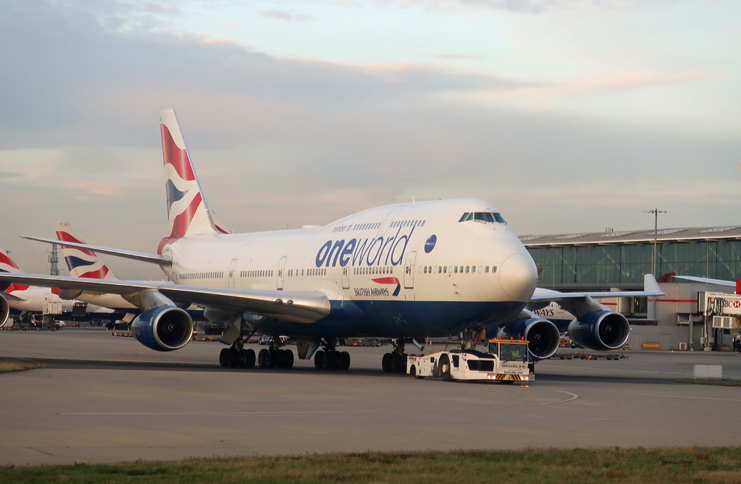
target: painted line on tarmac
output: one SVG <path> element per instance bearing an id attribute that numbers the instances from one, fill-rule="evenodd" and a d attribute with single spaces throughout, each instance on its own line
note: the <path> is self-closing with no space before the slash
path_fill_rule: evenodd
<path id="1" fill-rule="evenodd" d="M 556 391 L 563 394 L 569 395 L 569 398 L 557 401 L 549 402 L 545 402 L 535 403 L 523 405 L 524 406 L 538 406 L 558 404 L 574 401 L 579 398 L 579 395 L 569 392 L 561 390 Z"/>
<path id="2" fill-rule="evenodd" d="M 367 410 L 359 410 L 353 411 L 349 410 L 305 411 L 265 411 L 243 412 L 64 412 L 54 413 L 51 415 L 76 416 L 218 416 L 229 417 L 270 416 L 307 415 L 350 414 L 397 414 L 420 413 L 420 411 L 411 409 L 407 411 Z M 559 390 L 556 392 L 568 395 L 568 398 L 553 401 L 533 403 L 513 406 L 522 407 L 541 406 L 567 403 L 578 399 L 580 395 L 565 391 Z M 477 408 L 466 407 L 464 408 L 444 408 L 421 411 L 427 413 L 475 410 L 480 410 Z"/>
<path id="3" fill-rule="evenodd" d="M 605 391 L 594 391 L 593 393 L 609 394 L 614 395 L 622 395 L 639 396 L 654 397 L 675 398 L 684 399 L 705 400 L 714 401 L 737 402 L 741 402 L 741 399 L 733 399 L 710 397 L 701 397 L 681 395 L 658 394 L 642 393 L 611 392 Z"/>

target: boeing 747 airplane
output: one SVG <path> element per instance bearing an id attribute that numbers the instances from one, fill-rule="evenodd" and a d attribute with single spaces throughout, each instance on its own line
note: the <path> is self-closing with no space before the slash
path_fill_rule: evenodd
<path id="1" fill-rule="evenodd" d="M 158 264 L 173 283 L 145 282 L 13 274 L 0 274 L 0 283 L 42 284 L 73 291 L 118 294 L 142 311 L 131 324 L 137 341 L 157 351 L 173 351 L 187 345 L 194 325 L 185 309 L 193 303 L 205 308 L 205 317 L 214 322 L 228 322 L 229 328 L 220 341 L 228 345 L 220 353 L 221 366 L 262 367 L 292 367 L 293 352 L 280 349 L 284 344 L 296 344 L 300 359 L 314 358 L 316 368 L 349 369 L 350 354 L 336 349 L 344 337 L 383 337 L 395 340 L 393 352 L 384 355 L 382 365 L 385 371 L 405 370 L 404 345 L 426 336 L 441 337 L 463 333 L 463 345 L 471 347 L 482 332 L 527 339 L 534 358 L 548 358 L 558 349 L 559 331 L 553 323 L 532 313 L 555 300 L 577 318 L 568 327 L 571 339 L 595 351 L 620 348 L 629 337 L 628 319 L 593 300 L 602 297 L 662 295 L 652 275 L 646 275 L 644 292 L 568 293 L 536 289 L 537 271 L 532 258 L 495 206 L 482 200 L 461 199 L 395 204 L 365 210 L 323 226 L 306 226 L 302 229 L 232 235 L 217 222 L 208 207 L 173 109 L 160 112 L 169 230 L 154 255 L 65 241 L 62 245 Z M 243 346 L 247 338 L 256 332 L 273 335 L 270 346 L 258 355 Z M 55 239 L 25 238 L 59 244 Z"/>

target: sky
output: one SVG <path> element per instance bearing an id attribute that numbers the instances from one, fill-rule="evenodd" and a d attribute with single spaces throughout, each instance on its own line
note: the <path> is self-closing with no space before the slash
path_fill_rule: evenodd
<path id="1" fill-rule="evenodd" d="M 18 238 L 22 234 L 53 238 L 53 222 L 65 221 L 90 244 L 154 253 L 167 228 L 158 112 L 174 107 L 209 206 L 234 233 L 329 223 L 348 214 L 383 204 L 449 198 L 480 198 L 495 204 L 518 235 L 652 228 L 654 219 L 643 210 L 663 208 L 659 223 L 663 227 L 741 225 L 741 28 L 741 2 L 729 0 L 376 0 L 303 1 L 3 0 L 0 5 L 0 195 L 3 208 L 0 243 L 26 272 L 47 273 L 47 246 Z M 159 279 L 162 273 L 151 265 L 103 256 L 120 278 Z"/>

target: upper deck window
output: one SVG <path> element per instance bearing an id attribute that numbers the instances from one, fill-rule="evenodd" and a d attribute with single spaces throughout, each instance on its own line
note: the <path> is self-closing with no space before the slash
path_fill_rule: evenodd
<path id="1" fill-rule="evenodd" d="M 484 223 L 506 223 L 500 213 L 494 212 L 468 212 L 463 214 L 459 221 L 459 222 L 476 221 Z"/>

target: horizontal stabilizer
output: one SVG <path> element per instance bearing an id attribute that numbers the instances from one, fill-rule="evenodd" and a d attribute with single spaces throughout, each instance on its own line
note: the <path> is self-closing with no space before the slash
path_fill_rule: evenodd
<path id="1" fill-rule="evenodd" d="M 159 255 L 103 247 L 77 243 L 67 242 L 63 242 L 55 239 L 51 239 L 29 236 L 21 236 L 22 238 L 56 245 L 62 245 L 120 257 L 151 263 L 157 264 L 161 266 L 170 266 L 172 263 L 171 259 L 163 257 Z"/>

